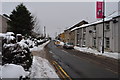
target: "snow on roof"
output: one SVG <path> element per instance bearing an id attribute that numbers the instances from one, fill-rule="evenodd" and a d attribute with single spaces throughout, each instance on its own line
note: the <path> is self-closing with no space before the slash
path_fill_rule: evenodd
<path id="1" fill-rule="evenodd" d="M 0 14 L 1 17 L 6 19 L 9 20 L 11 20 L 9 18 L 4 16 L 5 15 Z"/>
<path id="2" fill-rule="evenodd" d="M 85 27 L 96 24 L 104 22 L 103 21 L 103 19 L 99 20 L 88 24 L 84 24 L 78 27 L 76 27 L 70 30 L 73 31 L 77 29 Z M 120 12 L 120 11 L 115 11 L 114 13 L 109 16 L 107 16 L 104 20 L 104 21 L 108 21 L 117 16 L 118 16 L 118 12 Z"/>
<path id="3" fill-rule="evenodd" d="M 64 31 L 61 31 L 60 34 L 64 33 Z"/>
<path id="4" fill-rule="evenodd" d="M 119 13 L 120 11 L 115 11 L 106 18 L 112 18 L 120 15 Z"/>
<path id="5" fill-rule="evenodd" d="M 67 31 L 69 29 L 73 29 L 75 27 L 83 24 L 87 24 L 88 22 L 83 19 L 82 18 L 81 22 L 80 22 L 76 24 L 72 25 L 72 27 L 67 27 Z"/>

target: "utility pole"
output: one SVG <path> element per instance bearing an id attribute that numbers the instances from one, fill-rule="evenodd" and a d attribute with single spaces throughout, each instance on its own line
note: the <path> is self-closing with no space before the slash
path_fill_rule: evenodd
<path id="1" fill-rule="evenodd" d="M 105 12 L 105 0 L 103 0 L 103 35 L 102 48 L 102 53 L 104 53 L 104 24 Z"/>
<path id="2" fill-rule="evenodd" d="M 54 35 L 56 36 L 53 38 L 57 39 L 57 32 L 56 31 Z"/>
<path id="3" fill-rule="evenodd" d="M 46 37 L 46 27 L 44 25 L 44 37 Z"/>

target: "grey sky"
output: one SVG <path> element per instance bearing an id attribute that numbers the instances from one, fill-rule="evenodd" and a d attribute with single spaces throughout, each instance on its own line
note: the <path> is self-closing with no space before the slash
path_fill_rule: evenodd
<path id="1" fill-rule="evenodd" d="M 39 26 L 42 32 L 43 25 L 44 26 L 46 26 L 47 32 L 48 33 L 52 36 L 55 36 L 56 31 L 58 33 L 64 30 L 65 28 L 70 27 L 79 22 L 83 20 L 85 20 L 89 22 L 89 23 L 95 21 L 96 21 L 96 17 L 95 12 L 96 3 L 94 2 L 24 2 L 24 4 L 33 15 L 36 16 L 39 21 Z M 15 7 L 19 4 L 21 3 L 15 2 L 5 2 L 3 3 L 2 4 L 2 13 L 10 14 L 13 9 L 15 9 Z M 106 15 L 108 15 L 115 11 L 117 11 L 118 7 L 118 3 L 116 2 L 108 2 L 106 5 Z"/>

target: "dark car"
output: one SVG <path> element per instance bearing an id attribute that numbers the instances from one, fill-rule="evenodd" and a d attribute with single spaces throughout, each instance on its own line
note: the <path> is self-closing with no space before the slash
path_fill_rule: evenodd
<path id="1" fill-rule="evenodd" d="M 65 43 L 63 47 L 64 48 L 69 49 L 73 49 L 74 47 L 73 43 Z"/>

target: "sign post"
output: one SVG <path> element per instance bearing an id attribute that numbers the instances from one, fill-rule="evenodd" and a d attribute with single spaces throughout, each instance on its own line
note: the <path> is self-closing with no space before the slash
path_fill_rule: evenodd
<path id="1" fill-rule="evenodd" d="M 103 18 L 103 2 L 99 1 L 95 4 L 97 4 L 96 9 L 96 18 L 101 18 L 99 19 Z"/>
<path id="2" fill-rule="evenodd" d="M 97 3 L 96 10 L 96 18 L 99 19 L 103 19 L 103 32 L 102 45 L 102 53 L 104 53 L 104 24 L 105 12 L 105 1 L 103 0 L 103 2 L 101 1 L 97 1 L 96 5 Z"/>

